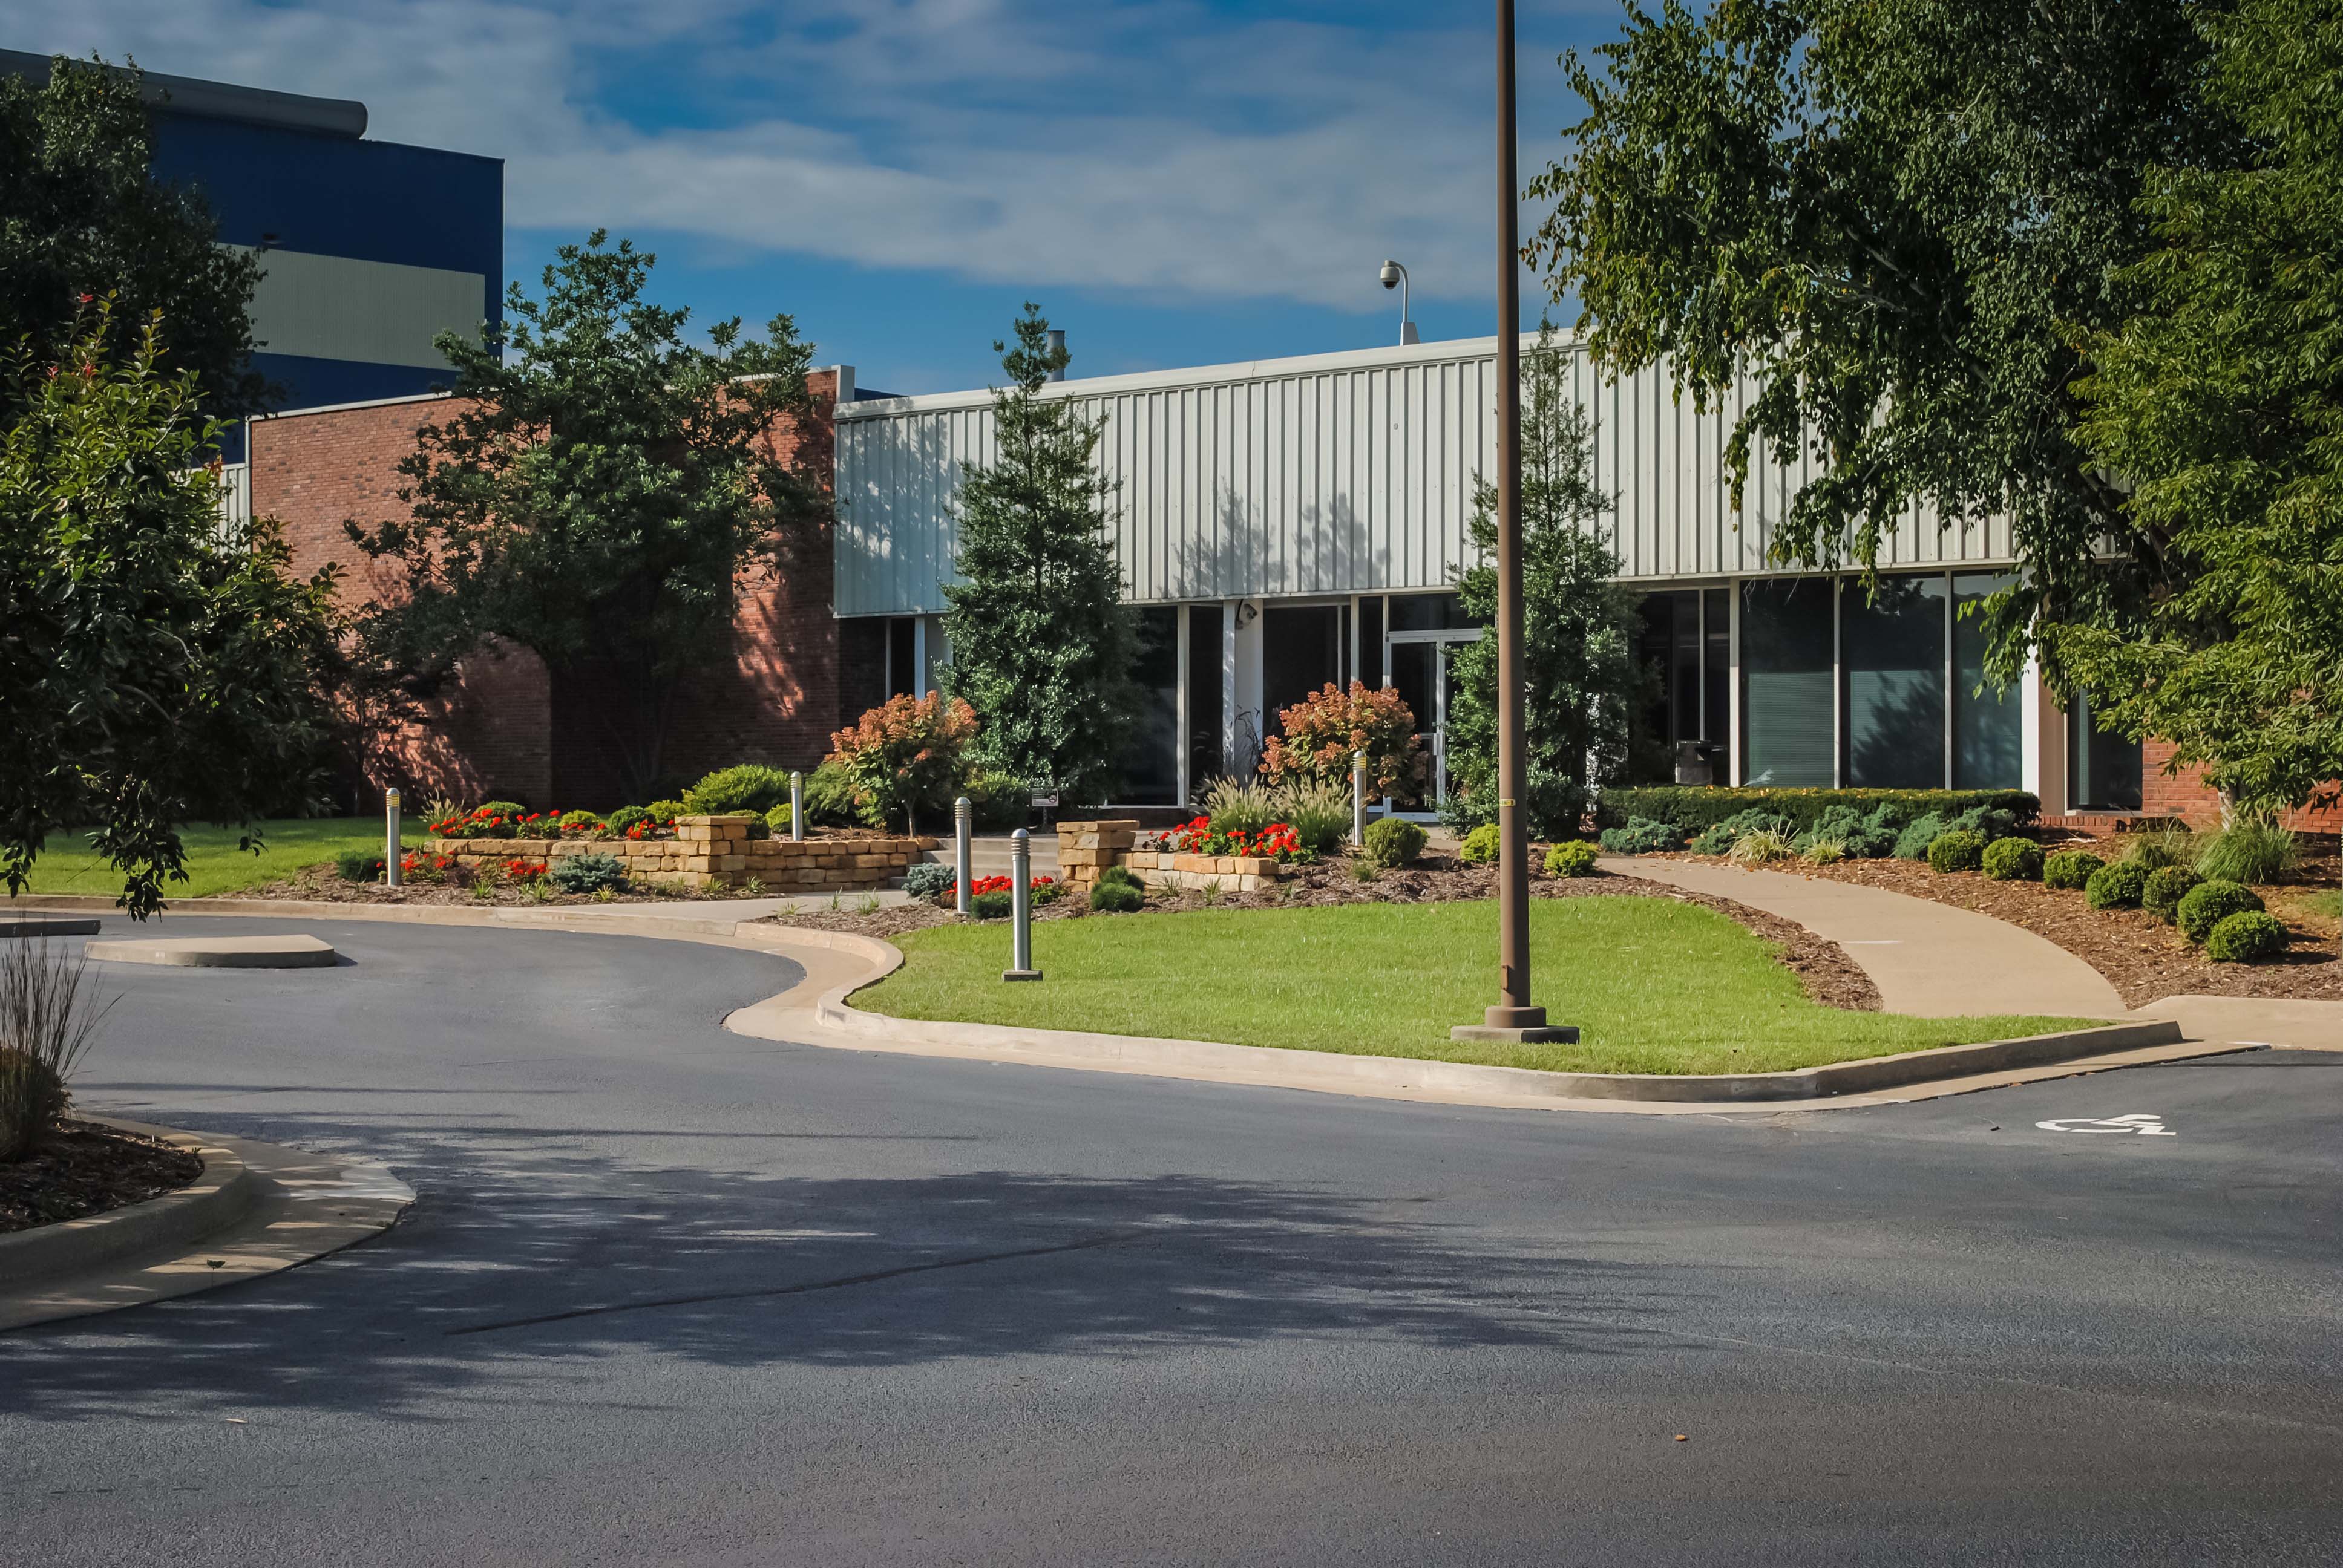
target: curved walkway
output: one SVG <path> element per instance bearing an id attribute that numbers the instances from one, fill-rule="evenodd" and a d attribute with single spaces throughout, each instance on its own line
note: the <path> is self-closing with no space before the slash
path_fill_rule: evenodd
<path id="1" fill-rule="evenodd" d="M 2130 1014 L 2112 985 L 2086 961 L 2039 936 L 1989 916 L 1879 889 L 1713 863 L 1605 857 L 1603 869 L 1740 902 L 1795 922 L 1841 946 L 1877 985 L 1885 1011 L 1926 1017 L 1996 1013 L 2122 1018 Z"/>

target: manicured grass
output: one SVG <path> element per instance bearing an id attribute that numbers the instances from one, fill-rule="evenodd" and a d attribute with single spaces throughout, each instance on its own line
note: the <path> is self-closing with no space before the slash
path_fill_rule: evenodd
<path id="1" fill-rule="evenodd" d="M 287 878 L 301 868 L 330 859 L 346 848 L 380 852 L 383 840 L 382 818 L 273 819 L 256 824 L 266 848 L 258 856 L 237 850 L 240 830 L 199 824 L 181 829 L 188 881 L 166 883 L 166 899 L 232 893 Z M 29 891 L 38 894 L 116 896 L 124 886 L 120 872 L 93 853 L 82 835 L 55 835 L 32 869 Z M 402 827 L 403 842 L 411 849 L 426 840 L 424 824 L 410 820 Z"/>
<path id="2" fill-rule="evenodd" d="M 1569 1070 L 1689 1073 L 1775 1070 L 1952 1044 L 2042 1033 L 2093 1020 L 2017 1016 L 1932 1019 L 1848 1012 L 1809 1002 L 1795 976 L 1774 961 L 1775 946 L 1715 911 L 1664 900 L 1622 896 L 1532 900 L 1533 970 L 1537 998 L 1554 1020 L 1581 1027 L 1579 1044 L 1519 1046 L 1452 1043 L 1449 1026 L 1475 1021 L 1495 997 L 1496 910 L 1493 902 L 1354 905 L 1271 910 L 1220 910 L 1041 922 L 1033 930 L 1041 983 L 1002 983 L 1010 938 L 1005 921 L 930 928 L 899 939 L 908 961 L 894 976 L 856 996 L 857 1006 L 891 1015 Z"/>

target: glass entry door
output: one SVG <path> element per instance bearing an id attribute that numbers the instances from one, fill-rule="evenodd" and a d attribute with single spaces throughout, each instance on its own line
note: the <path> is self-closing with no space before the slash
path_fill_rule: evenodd
<path id="1" fill-rule="evenodd" d="M 1426 816 L 1436 813 L 1446 801 L 1449 787 L 1446 742 L 1452 696 L 1454 690 L 1453 650 L 1460 646 L 1478 639 L 1478 631 L 1430 634 L 1393 634 L 1388 640 L 1387 654 L 1390 682 L 1415 715 L 1419 735 L 1431 759 L 1428 778 L 1410 793 L 1394 792 L 1386 802 L 1387 809 L 1398 815 Z"/>

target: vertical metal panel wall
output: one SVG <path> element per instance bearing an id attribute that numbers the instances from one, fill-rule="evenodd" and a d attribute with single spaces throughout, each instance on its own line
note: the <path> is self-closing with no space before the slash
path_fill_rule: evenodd
<path id="1" fill-rule="evenodd" d="M 1051 390 L 1105 421 L 1099 463 L 1114 491 L 1115 533 L 1130 595 L 1142 602 L 1441 588 L 1473 558 L 1468 528 L 1473 480 L 1494 465 L 1493 337 L 1065 383 Z M 1781 571 L 1765 558 L 1772 530 L 1809 471 L 1803 457 L 1785 468 L 1759 451 L 1741 511 L 1734 510 L 1724 451 L 1738 406 L 1697 414 L 1663 367 L 1606 384 L 1572 344 L 1572 393 L 1592 419 L 1597 483 L 1614 497 L 1614 510 L 1592 523 L 1619 554 L 1626 579 L 1709 578 Z M 841 615 L 936 611 L 954 558 L 953 497 L 962 473 L 994 458 L 990 396 L 980 391 L 872 401 L 840 409 L 837 434 L 837 612 Z M 2006 527 L 1998 522 L 1941 532 L 1916 512 L 1892 534 L 1882 565 L 2006 562 Z"/>

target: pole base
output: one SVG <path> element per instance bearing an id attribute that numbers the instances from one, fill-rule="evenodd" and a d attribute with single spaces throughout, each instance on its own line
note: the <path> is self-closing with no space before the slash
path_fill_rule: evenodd
<path id="1" fill-rule="evenodd" d="M 1041 981 L 1043 977 L 1042 971 L 1036 970 L 1025 970 L 1011 969 L 1002 971 L 1001 979 L 1005 982 L 1026 981 Z"/>
<path id="2" fill-rule="evenodd" d="M 1538 1025 L 1517 1027 L 1484 1025 L 1454 1025 L 1450 1031 L 1452 1040 L 1462 1042 L 1543 1043 L 1576 1043 L 1581 1037 L 1577 1026 L 1557 1025 Z"/>

